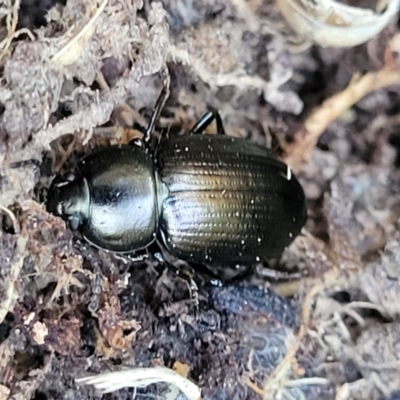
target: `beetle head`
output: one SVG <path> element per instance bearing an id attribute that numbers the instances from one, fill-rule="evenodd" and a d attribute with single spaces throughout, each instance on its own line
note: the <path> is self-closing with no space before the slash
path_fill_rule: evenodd
<path id="1" fill-rule="evenodd" d="M 46 207 L 49 212 L 67 221 L 71 230 L 77 230 L 88 219 L 90 206 L 90 197 L 88 184 L 85 178 L 79 177 L 70 174 L 64 177 L 58 175 L 53 181 L 49 189 Z"/>

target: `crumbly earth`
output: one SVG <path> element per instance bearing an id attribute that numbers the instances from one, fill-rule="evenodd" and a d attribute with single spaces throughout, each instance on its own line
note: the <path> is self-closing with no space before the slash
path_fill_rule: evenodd
<path id="1" fill-rule="evenodd" d="M 399 70 L 399 21 L 395 21 L 369 43 L 350 49 L 339 49 L 299 46 L 273 2 L 234 0 L 175 0 L 153 1 L 105 0 L 98 3 L 81 0 L 5 0 L 0 6 L 0 217 L 0 399 L 83 399 L 174 398 L 168 385 L 158 384 L 106 394 L 74 382 L 77 377 L 129 367 L 176 366 L 178 361 L 189 368 L 188 377 L 200 386 L 203 399 L 397 399 L 400 392 L 400 236 L 399 232 L 400 202 L 400 83 L 380 85 L 377 73 L 374 90 L 330 120 L 310 148 L 303 141 L 311 131 L 308 118 L 328 105 L 323 102 L 358 82 L 359 77 L 381 71 L 396 74 Z M 171 78 L 171 94 L 156 129 L 189 130 L 210 105 L 220 111 L 227 134 L 279 149 L 287 161 L 296 150 L 303 158 L 291 164 L 304 187 L 308 200 L 309 220 L 303 232 L 279 259 L 260 267 L 248 280 L 225 287 L 214 287 L 202 276 L 197 277 L 199 308 L 194 310 L 187 284 L 150 258 L 134 263 L 93 248 L 75 239 L 62 220 L 45 211 L 46 190 L 55 174 L 72 169 L 80 157 L 96 147 L 129 141 L 146 125 L 161 88 L 160 71 L 167 63 Z"/>

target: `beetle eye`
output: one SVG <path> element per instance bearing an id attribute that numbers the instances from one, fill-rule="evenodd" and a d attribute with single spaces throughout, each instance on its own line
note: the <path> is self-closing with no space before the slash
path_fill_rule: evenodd
<path id="1" fill-rule="evenodd" d="M 78 228 L 80 224 L 80 219 L 76 216 L 70 216 L 68 220 L 69 226 L 69 227 L 72 231 L 76 231 Z"/>

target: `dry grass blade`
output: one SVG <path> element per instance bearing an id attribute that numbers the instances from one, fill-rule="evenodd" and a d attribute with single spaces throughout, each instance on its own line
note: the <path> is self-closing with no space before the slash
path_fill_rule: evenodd
<path id="1" fill-rule="evenodd" d="M 15 283 L 19 280 L 21 270 L 23 266 L 24 259 L 25 258 L 21 257 L 11 265 L 9 280 L 6 291 L 2 294 L 2 298 L 0 302 L 0 323 L 3 321 L 7 314 L 12 308 L 18 297 L 18 292 Z M 22 236 L 20 236 L 17 241 L 17 250 L 19 254 L 25 254 L 25 249 L 28 239 Z"/>
<path id="2" fill-rule="evenodd" d="M 19 234 L 20 232 L 20 226 L 19 222 L 16 217 L 14 213 L 8 208 L 1 205 L 0 206 L 0 213 L 3 212 L 8 216 L 12 224 L 12 226 L 16 234 Z"/>
<path id="3" fill-rule="evenodd" d="M 62 66 L 69 65 L 73 63 L 79 56 L 85 44 L 90 38 L 93 34 L 95 30 L 95 24 L 101 14 L 106 6 L 109 0 L 104 0 L 96 10 L 94 14 L 84 26 L 76 33 L 72 33 L 73 36 L 71 40 L 69 40 L 65 46 L 64 46 L 52 57 L 52 61 Z M 73 31 L 73 27 L 66 35 L 67 36 Z"/>
<path id="4" fill-rule="evenodd" d="M 152 368 L 138 368 L 102 374 L 94 376 L 76 379 L 76 382 L 87 385 L 93 385 L 104 393 L 115 391 L 127 387 L 141 387 L 156 383 L 163 382 L 178 387 L 189 400 L 197 400 L 201 399 L 201 392 L 199 387 L 186 378 L 182 377 L 179 373 L 164 367 L 156 367 Z"/>

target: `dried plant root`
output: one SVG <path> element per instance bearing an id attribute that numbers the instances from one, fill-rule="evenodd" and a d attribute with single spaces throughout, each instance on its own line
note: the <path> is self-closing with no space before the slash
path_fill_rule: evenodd
<path id="1" fill-rule="evenodd" d="M 352 106 L 368 94 L 376 90 L 393 85 L 400 84 L 400 71 L 386 66 L 380 70 L 375 72 L 370 72 L 362 77 L 358 75 L 354 76 L 347 88 L 328 99 L 309 116 L 296 134 L 294 141 L 285 147 L 286 156 L 285 161 L 294 168 L 304 161 L 309 160 L 312 151 L 316 145 L 320 137 L 330 123 L 342 115 L 345 110 Z"/>

